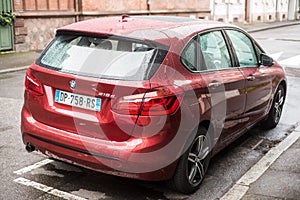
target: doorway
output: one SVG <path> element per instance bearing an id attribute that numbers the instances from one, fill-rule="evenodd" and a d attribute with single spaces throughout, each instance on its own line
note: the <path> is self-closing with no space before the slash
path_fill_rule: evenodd
<path id="1" fill-rule="evenodd" d="M 13 48 L 13 27 L 14 26 L 6 24 L 8 25 L 0 25 L 0 51 L 5 51 L 14 49 Z M 1 0 L 0 5 L 0 14 L 9 13 L 13 12 L 12 11 L 12 0 Z"/>

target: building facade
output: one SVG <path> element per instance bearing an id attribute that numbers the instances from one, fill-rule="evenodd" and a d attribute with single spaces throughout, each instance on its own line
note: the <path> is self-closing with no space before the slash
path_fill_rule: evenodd
<path id="1" fill-rule="evenodd" d="M 57 28 L 74 22 L 96 17 L 105 16 L 115 16 L 124 14 L 135 15 L 171 15 L 210 19 L 232 23 L 250 23 L 275 21 L 276 20 L 280 21 L 296 19 L 300 4 L 300 0 L 162 0 L 67 0 L 1 0 L 0 5 L 0 14 L 12 12 L 17 16 L 12 25 L 0 26 L 0 51 L 8 51 L 13 50 L 18 52 L 44 49 L 54 35 Z"/>
<path id="2" fill-rule="evenodd" d="M 210 14 L 210 8 L 209 1 L 205 0 L 126 0 L 0 0 L 3 1 L 0 5 L 10 5 L 10 8 L 5 10 L 0 7 L 0 12 L 12 11 L 17 16 L 12 26 L 0 26 L 0 30 L 1 34 L 0 39 L 0 51 L 6 51 L 13 50 L 19 52 L 36 50 L 40 50 L 44 49 L 54 35 L 57 28 L 74 22 L 91 18 L 103 16 L 110 16 L 126 14 L 133 15 L 172 15 L 185 16 L 199 18 L 209 18 Z"/>
<path id="3" fill-rule="evenodd" d="M 232 23 L 249 23 L 268 22 L 279 21 L 294 20 L 298 17 L 295 16 L 297 3 L 296 0 L 216 0 L 212 1 L 211 0 L 212 18 L 213 20 L 222 21 Z"/>

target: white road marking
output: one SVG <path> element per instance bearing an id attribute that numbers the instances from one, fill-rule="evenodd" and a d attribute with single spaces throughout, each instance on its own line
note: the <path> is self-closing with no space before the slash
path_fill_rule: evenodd
<path id="1" fill-rule="evenodd" d="M 20 175 L 24 174 L 33 170 L 41 167 L 54 161 L 50 159 L 46 159 L 44 160 L 43 160 L 34 164 L 21 169 L 13 172 L 14 173 Z"/>
<path id="2" fill-rule="evenodd" d="M 298 55 L 296 56 L 290 57 L 290 58 L 279 61 L 279 62 L 281 65 L 285 65 L 291 67 L 295 67 L 300 68 L 300 55 Z"/>
<path id="3" fill-rule="evenodd" d="M 272 41 L 277 39 L 275 38 L 268 38 L 266 40 Z"/>
<path id="4" fill-rule="evenodd" d="M 58 197 L 61 198 L 68 200 L 86 200 L 86 198 L 83 198 L 66 192 L 58 190 L 43 184 L 38 183 L 34 181 L 29 180 L 21 177 L 18 178 L 14 180 L 14 182 L 30 187 L 32 187 L 39 190 L 44 192 Z"/>
<path id="5" fill-rule="evenodd" d="M 220 200 L 233 200 L 231 199 L 239 200 L 245 195 L 250 187 L 250 185 L 258 179 L 273 163 L 277 158 L 293 144 L 295 143 L 300 136 L 300 129 L 299 127 L 293 132 L 285 139 L 276 146 L 273 148 L 264 156 L 253 166 L 241 177 L 231 189 L 220 198 Z"/>
<path id="6" fill-rule="evenodd" d="M 279 60 L 279 59 L 283 53 L 284 52 L 279 52 L 277 53 L 271 54 L 270 57 L 271 57 L 275 60 Z"/>
<path id="7" fill-rule="evenodd" d="M 13 72 L 18 71 L 24 70 L 28 68 L 30 66 L 22 66 L 24 67 L 19 67 L 6 69 L 0 70 L 0 74 Z"/>

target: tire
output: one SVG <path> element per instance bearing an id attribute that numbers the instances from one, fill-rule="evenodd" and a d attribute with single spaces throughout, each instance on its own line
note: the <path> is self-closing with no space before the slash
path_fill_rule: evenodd
<path id="1" fill-rule="evenodd" d="M 276 93 L 275 94 L 272 105 L 267 117 L 266 121 L 261 125 L 262 129 L 267 130 L 275 128 L 278 124 L 282 114 L 283 106 L 285 101 L 286 93 L 284 87 L 281 85 L 279 85 L 279 86 Z"/>
<path id="2" fill-rule="evenodd" d="M 211 149 L 211 145 L 209 137 L 205 135 L 207 135 L 207 129 L 203 127 L 199 127 L 198 131 L 194 139 L 192 140 L 191 144 L 184 154 L 180 158 L 178 162 L 176 170 L 172 179 L 167 182 L 170 187 L 175 190 L 181 193 L 186 194 L 190 194 L 196 191 L 200 186 L 203 180 L 209 164 L 211 154 L 210 153 Z"/>

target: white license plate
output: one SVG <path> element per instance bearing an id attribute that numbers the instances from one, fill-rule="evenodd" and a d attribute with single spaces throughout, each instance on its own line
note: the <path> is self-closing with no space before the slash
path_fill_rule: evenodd
<path id="1" fill-rule="evenodd" d="M 58 90 L 56 90 L 55 95 L 55 102 L 67 105 L 78 107 L 85 109 L 97 111 L 99 112 L 101 107 L 101 99 L 99 98 L 83 95 L 81 95 L 64 91 Z"/>

